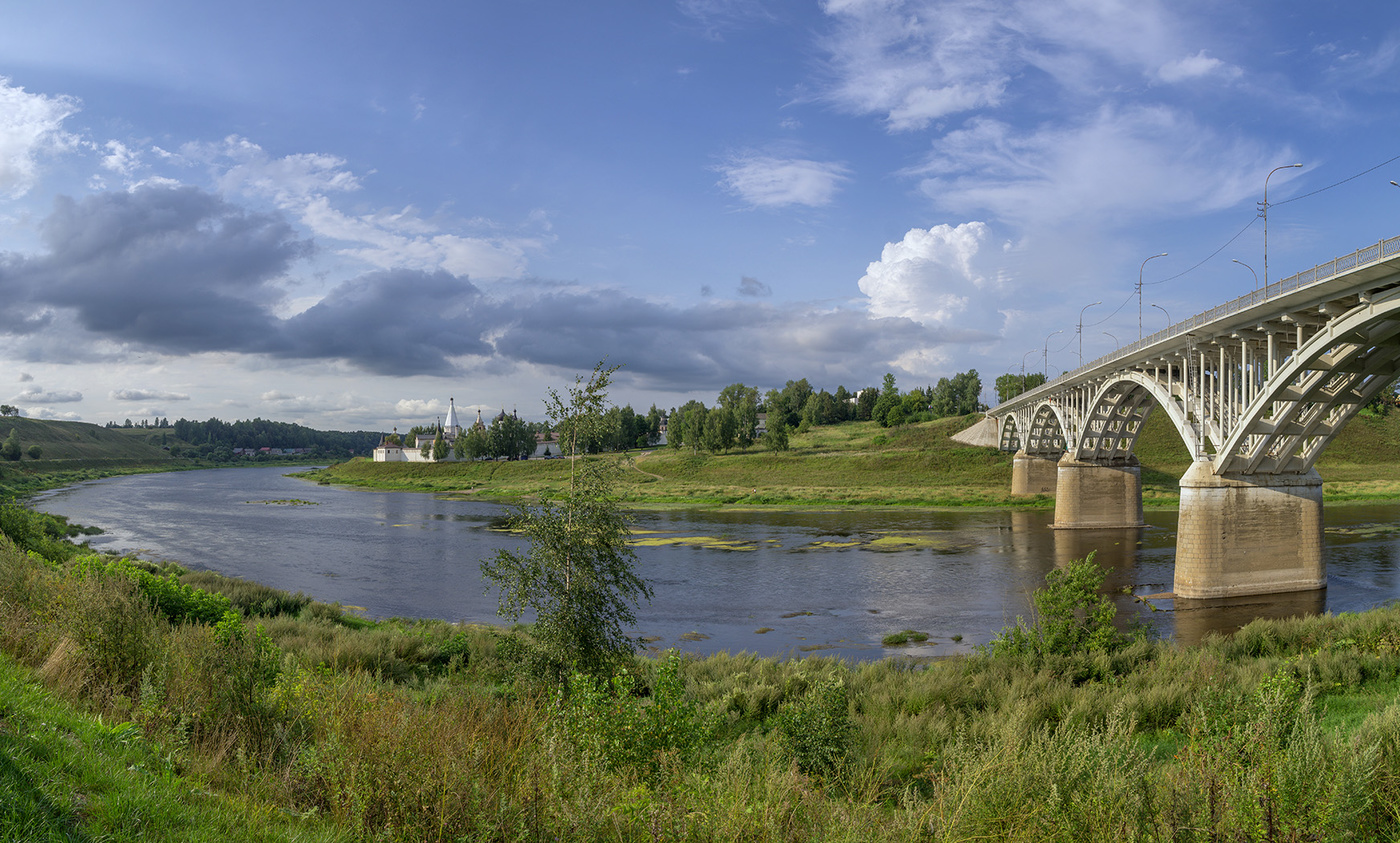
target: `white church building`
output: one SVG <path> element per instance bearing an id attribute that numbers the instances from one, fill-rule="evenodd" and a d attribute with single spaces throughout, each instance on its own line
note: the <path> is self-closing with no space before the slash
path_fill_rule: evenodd
<path id="1" fill-rule="evenodd" d="M 449 407 L 445 424 L 440 425 L 448 453 L 442 460 L 435 459 L 430 452 L 437 433 L 418 434 L 414 443 L 406 446 L 398 444 L 386 437 L 373 452 L 373 460 L 377 462 L 424 462 L 457 461 L 453 447 L 458 437 L 466 432 L 459 424 L 454 399 L 449 399 Z M 476 425 L 483 426 L 479 410 Z"/>

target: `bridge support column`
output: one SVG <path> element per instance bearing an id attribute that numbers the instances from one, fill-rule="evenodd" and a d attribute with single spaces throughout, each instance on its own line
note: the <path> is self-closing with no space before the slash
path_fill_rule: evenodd
<path id="1" fill-rule="evenodd" d="M 1181 598 L 1209 598 L 1324 589 L 1322 479 L 1314 469 L 1304 474 L 1216 476 L 1209 461 L 1196 462 L 1181 479 L 1174 593 Z"/>
<path id="2" fill-rule="evenodd" d="M 1057 529 L 1139 527 L 1144 525 L 1141 490 L 1140 467 L 1136 457 L 1104 462 L 1074 460 L 1068 452 L 1058 463 L 1057 472 L 1055 519 L 1053 527 Z"/>
<path id="3" fill-rule="evenodd" d="M 1054 494 L 1056 490 L 1058 467 L 1057 460 L 1048 458 L 1029 455 L 1024 449 L 1017 452 L 1013 459 L 1011 495 Z"/>

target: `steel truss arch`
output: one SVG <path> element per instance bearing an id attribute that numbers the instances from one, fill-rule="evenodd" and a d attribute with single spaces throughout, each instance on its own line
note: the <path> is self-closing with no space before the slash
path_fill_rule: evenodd
<path id="1" fill-rule="evenodd" d="M 1335 434 L 1400 373 L 1400 289 L 1363 302 L 1331 320 L 1266 381 L 1265 388 L 1248 404 L 1214 459 L 1214 473 L 1307 473 Z"/>
<path id="2" fill-rule="evenodd" d="M 1020 427 L 1018 423 L 1016 414 L 1008 414 L 1002 418 L 1000 426 L 1000 450 L 1004 452 L 1015 452 L 1020 450 L 1021 444 Z"/>
<path id="3" fill-rule="evenodd" d="M 1066 451 L 1067 433 L 1070 429 L 1061 407 L 1052 402 L 1046 402 L 1034 407 L 1027 429 L 1027 434 L 1023 443 L 1023 447 L 1028 455 L 1057 459 Z"/>
<path id="4" fill-rule="evenodd" d="M 1167 386 L 1154 377 L 1138 371 L 1124 371 L 1104 383 L 1094 396 L 1083 426 L 1078 433 L 1073 451 L 1075 460 L 1090 460 L 1104 462 L 1125 461 L 1131 458 L 1144 421 L 1156 406 L 1162 407 L 1193 457 L 1201 452 L 1198 433 L 1179 402 L 1170 393 Z"/>

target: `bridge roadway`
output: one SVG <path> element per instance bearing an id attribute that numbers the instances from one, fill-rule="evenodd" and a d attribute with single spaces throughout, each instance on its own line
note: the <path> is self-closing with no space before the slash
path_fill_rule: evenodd
<path id="1" fill-rule="evenodd" d="M 999 424 L 1001 449 L 1014 452 L 1013 494 L 1055 493 L 1056 528 L 1137 528 L 1143 526 L 1140 469 L 1132 453 L 1144 420 L 1157 406 L 1164 409 L 1194 459 L 1181 481 L 1174 592 L 1180 598 L 1208 598 L 1325 588 L 1326 574 L 1322 554 L 1322 481 L 1313 464 L 1334 435 L 1365 405 L 1400 375 L 1400 237 L 1395 237 L 1279 281 L 1153 334 L 1003 403 L 988 412 Z"/>

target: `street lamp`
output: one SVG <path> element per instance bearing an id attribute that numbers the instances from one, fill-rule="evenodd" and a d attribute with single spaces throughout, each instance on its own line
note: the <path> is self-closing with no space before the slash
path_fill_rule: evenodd
<path id="1" fill-rule="evenodd" d="M 1256 283 L 1256 291 L 1259 287 L 1259 282 L 1258 275 L 1249 265 L 1242 262 L 1236 259 L 1232 259 L 1232 262 L 1236 263 L 1250 270 L 1254 276 Z"/>
<path id="2" fill-rule="evenodd" d="M 1266 176 L 1264 192 L 1264 201 L 1259 204 L 1259 216 L 1263 218 L 1264 228 L 1264 286 L 1267 291 L 1268 284 L 1267 253 L 1267 213 L 1269 206 L 1267 199 L 1267 190 L 1269 178 L 1276 172 L 1282 169 L 1297 168 L 1301 168 L 1304 164 L 1296 163 L 1297 164 L 1285 165 L 1275 168 Z"/>
<path id="3" fill-rule="evenodd" d="M 1083 367 L 1082 342 L 1082 333 L 1084 312 L 1090 307 L 1096 306 L 1102 304 L 1101 300 L 1082 307 L 1077 327 L 1078 344 L 1079 346 L 1078 350 L 1079 366 Z"/>
<path id="4" fill-rule="evenodd" d="M 1049 380 L 1048 375 L 1048 343 L 1050 338 L 1060 333 L 1064 333 L 1062 329 L 1053 332 L 1047 336 L 1045 342 L 1043 350 L 1043 373 L 1047 381 Z"/>
<path id="5" fill-rule="evenodd" d="M 1143 276 L 1143 270 L 1147 262 L 1153 259 L 1167 256 L 1167 253 L 1160 254 L 1151 256 L 1145 259 L 1140 267 L 1139 279 L 1136 290 L 1137 295 L 1139 299 L 1139 339 L 1142 340 L 1142 298 Z"/>
<path id="6" fill-rule="evenodd" d="M 1162 311 L 1167 320 L 1167 325 L 1169 329 L 1172 324 L 1171 318 L 1166 309 L 1154 303 L 1152 303 L 1149 305 Z"/>
<path id="7" fill-rule="evenodd" d="M 1115 350 L 1116 352 L 1121 345 L 1117 337 L 1106 331 L 1100 332 L 1112 339 L 1115 343 Z"/>

